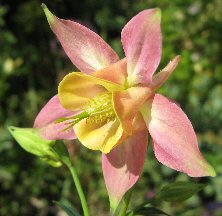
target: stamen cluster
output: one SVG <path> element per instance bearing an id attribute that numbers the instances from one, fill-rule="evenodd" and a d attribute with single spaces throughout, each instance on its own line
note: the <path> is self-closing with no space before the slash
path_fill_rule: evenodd
<path id="1" fill-rule="evenodd" d="M 112 102 L 112 94 L 110 93 L 103 93 L 89 100 L 89 101 L 87 105 L 80 114 L 67 118 L 63 118 L 57 119 L 56 123 L 66 122 L 67 127 L 63 130 L 68 130 L 80 121 L 84 119 L 86 119 L 86 123 L 93 124 L 99 124 L 106 123 L 115 119 L 115 114 Z"/>
<path id="2" fill-rule="evenodd" d="M 90 100 L 87 106 L 84 110 L 89 114 L 89 117 L 87 118 L 87 122 L 89 119 L 90 123 L 94 123 L 98 124 L 111 121 L 115 119 L 115 113 L 113 108 L 112 99 L 112 94 L 110 93 L 103 93 L 95 97 Z"/>

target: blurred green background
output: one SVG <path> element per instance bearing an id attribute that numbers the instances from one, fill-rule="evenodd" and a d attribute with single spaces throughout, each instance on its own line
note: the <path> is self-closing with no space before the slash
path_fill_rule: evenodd
<path id="1" fill-rule="evenodd" d="M 167 183 L 179 180 L 202 182 L 207 183 L 207 187 L 202 192 L 183 203 L 170 204 L 164 203 L 160 207 L 167 212 L 174 215 L 193 216 L 222 216 L 222 210 L 222 84 L 222 0 L 127 0 L 54 0 L 52 1 L 43 1 L 58 17 L 75 20 L 87 26 L 99 34 L 123 57 L 123 52 L 120 40 L 120 32 L 127 21 L 141 10 L 154 7 L 160 7 L 162 12 L 163 52 L 162 61 L 159 69 L 163 68 L 171 58 L 178 54 L 182 55 L 182 61 L 165 85 L 160 90 L 163 94 L 177 101 L 190 118 L 197 133 L 201 150 L 217 171 L 218 176 L 214 178 L 200 178 L 192 179 L 183 174 L 174 171 L 158 163 L 153 154 L 151 144 L 142 177 L 135 188 L 131 204 L 135 205 L 143 201 L 161 187 Z M 0 2 L 0 215 L 4 216 L 31 215 L 47 216 L 52 215 L 65 215 L 52 201 L 57 200 L 69 201 L 81 212 L 81 208 L 76 191 L 68 172 L 64 167 L 56 169 L 49 166 L 35 157 L 25 152 L 13 139 L 7 130 L 8 125 L 23 127 L 32 127 L 35 116 L 48 99 L 56 94 L 58 82 L 69 72 L 76 70 L 67 57 L 49 27 L 41 7 L 41 2 L 36 0 L 23 1 L 17 0 Z M 101 154 L 86 149 L 77 142 L 68 142 L 68 146 L 76 165 L 88 199 L 92 215 L 108 215 L 109 205 L 101 168 Z"/>

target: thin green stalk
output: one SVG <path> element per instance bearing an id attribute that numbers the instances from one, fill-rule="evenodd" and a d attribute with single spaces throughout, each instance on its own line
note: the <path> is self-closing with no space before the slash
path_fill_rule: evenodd
<path id="1" fill-rule="evenodd" d="M 79 195 L 80 199 L 84 214 L 84 216 L 90 216 L 88 205 L 82 188 L 77 172 L 74 166 L 71 161 L 67 162 L 66 163 L 66 164 L 68 167 L 72 175 L 77 191 Z"/>
<path id="2" fill-rule="evenodd" d="M 119 216 L 125 216 L 127 211 L 128 206 L 131 198 L 132 192 L 132 190 L 130 190 L 125 196 L 123 200 L 123 201 L 120 212 L 119 211 Z"/>

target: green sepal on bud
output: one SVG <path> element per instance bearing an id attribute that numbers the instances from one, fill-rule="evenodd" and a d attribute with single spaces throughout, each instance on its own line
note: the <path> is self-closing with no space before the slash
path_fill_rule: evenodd
<path id="1" fill-rule="evenodd" d="M 58 156 L 54 151 L 52 148 L 55 144 L 55 140 L 47 140 L 41 137 L 37 128 L 21 128 L 10 126 L 8 128 L 11 134 L 19 144 L 22 148 L 28 152 L 37 156 L 41 159 L 45 161 L 49 164 L 54 167 L 58 167 L 62 165 Z"/>

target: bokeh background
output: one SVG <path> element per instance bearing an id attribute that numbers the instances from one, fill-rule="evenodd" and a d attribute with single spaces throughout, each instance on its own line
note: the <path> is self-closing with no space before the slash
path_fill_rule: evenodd
<path id="1" fill-rule="evenodd" d="M 52 1 L 42 1 L 59 17 L 75 20 L 87 26 L 99 34 L 123 57 L 123 52 L 120 40 L 120 31 L 129 19 L 143 9 L 158 7 L 162 9 L 163 55 L 159 69 L 164 67 L 171 58 L 178 54 L 182 55 L 182 61 L 165 85 L 160 89 L 161 93 L 177 101 L 190 118 L 197 133 L 200 147 L 204 155 L 216 169 L 218 176 L 214 178 L 200 178 L 192 179 L 183 174 L 174 171 L 160 164 L 154 157 L 151 142 L 143 174 L 135 188 L 131 204 L 135 205 L 145 200 L 161 187 L 167 183 L 179 180 L 201 182 L 207 183 L 206 188 L 197 195 L 183 203 L 162 203 L 160 207 L 167 212 L 177 216 L 222 216 L 222 88 L 222 0 L 122 0 L 54 0 Z M 41 2 L 36 0 L 8 0 L 0 2 L 0 215 L 4 216 L 37 215 L 41 216 L 58 215 L 63 215 L 62 211 L 56 207 L 52 200 L 62 200 L 72 203 L 81 213 L 81 206 L 74 186 L 68 172 L 64 167 L 56 169 L 49 166 L 39 159 L 25 152 L 13 139 L 7 130 L 7 126 L 32 127 L 34 119 L 40 109 L 57 91 L 57 86 L 59 82 L 68 72 L 76 70 L 67 57 L 49 27 L 41 7 Z M 68 142 L 70 152 L 79 172 L 89 203 L 92 215 L 108 215 L 109 205 L 101 168 L 101 154 L 86 149 L 77 142 Z"/>

